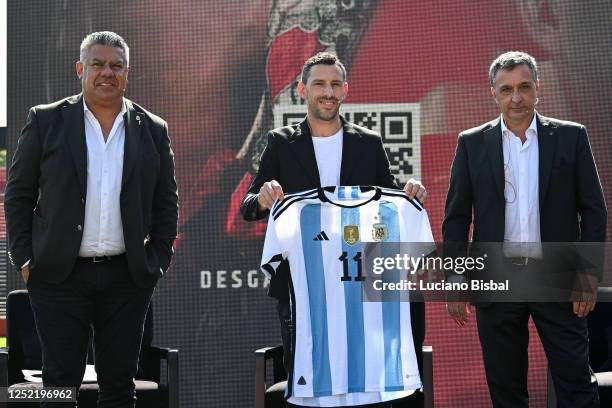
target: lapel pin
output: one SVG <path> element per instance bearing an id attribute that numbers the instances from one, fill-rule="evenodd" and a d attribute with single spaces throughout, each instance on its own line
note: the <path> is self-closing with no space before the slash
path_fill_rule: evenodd
<path id="1" fill-rule="evenodd" d="M 138 125 L 141 125 L 141 120 L 140 116 L 137 115 L 136 118 L 137 123 L 138 121 Z"/>

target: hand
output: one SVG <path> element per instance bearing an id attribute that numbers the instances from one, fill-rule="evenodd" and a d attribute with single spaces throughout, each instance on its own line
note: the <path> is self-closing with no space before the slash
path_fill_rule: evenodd
<path id="1" fill-rule="evenodd" d="M 458 325 L 462 327 L 468 323 L 468 317 L 472 312 L 472 307 L 470 303 L 466 302 L 448 302 L 446 306 L 449 314 Z"/>
<path id="2" fill-rule="evenodd" d="M 576 275 L 573 289 L 571 294 L 571 298 L 573 306 L 573 312 L 580 318 L 585 317 L 592 311 L 594 310 L 596 302 L 597 294 L 598 282 L 596 277 L 592 275 L 584 273 L 580 273 Z"/>
<path id="3" fill-rule="evenodd" d="M 592 301 L 574 301 L 573 304 L 573 310 L 575 314 L 579 317 L 586 317 L 590 312 L 594 310 L 596 302 Z"/>
<path id="4" fill-rule="evenodd" d="M 277 199 L 281 201 L 284 197 L 284 193 L 282 187 L 276 180 L 272 180 L 263 184 L 259 191 L 257 199 L 260 212 L 267 209 L 271 209 L 272 206 Z"/>
<path id="5" fill-rule="evenodd" d="M 28 282 L 30 273 L 29 267 L 30 266 L 26 265 L 21 268 L 21 270 L 22 278 L 25 284 Z"/>
<path id="6" fill-rule="evenodd" d="M 404 185 L 404 190 L 410 199 L 416 198 L 422 203 L 424 203 L 427 197 L 427 192 L 425 188 L 419 180 L 411 179 Z"/>

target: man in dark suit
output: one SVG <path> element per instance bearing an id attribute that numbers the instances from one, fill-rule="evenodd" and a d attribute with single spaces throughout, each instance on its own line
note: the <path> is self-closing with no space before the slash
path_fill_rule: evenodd
<path id="1" fill-rule="evenodd" d="M 82 93 L 53 103 L 32 108 L 20 137 L 10 170 L 5 195 L 5 206 L 11 262 L 21 273 L 28 289 L 42 348 L 43 360 L 43 382 L 45 386 L 79 387 L 83 378 L 90 332 L 93 327 L 96 371 L 100 388 L 98 407 L 133 407 L 135 403 L 134 383 L 145 317 L 156 282 L 169 267 L 172 254 L 172 244 L 177 232 L 178 200 L 173 158 L 166 123 L 124 97 L 128 73 L 129 48 L 123 38 L 113 32 L 97 32 L 88 35 L 82 42 L 76 71 L 82 85 Z M 53 407 L 76 405 L 53 403 Z"/>
<path id="2" fill-rule="evenodd" d="M 533 276 L 542 272 L 542 242 L 603 242 L 606 235 L 607 212 L 599 179 L 585 128 L 578 124 L 544 117 L 534 110 L 538 100 L 539 81 L 535 59 L 521 51 L 501 54 L 492 64 L 489 73 L 492 94 L 501 112 L 502 117 L 460 134 L 452 168 L 443 226 L 444 242 L 467 242 L 471 223 L 474 242 L 503 242 L 503 261 L 507 274 Z M 498 303 L 477 305 L 477 322 L 490 394 L 495 407 L 528 407 L 527 376 L 528 322 L 530 315 L 536 326 L 546 353 L 559 401 L 558 407 L 599 407 L 596 382 L 592 381 L 589 364 L 587 323 L 585 317 L 594 307 L 594 298 L 572 302 L 530 302 Z M 465 301 L 447 304 L 450 315 L 461 326 L 466 324 L 471 308 Z M 529 243 L 522 248 L 511 243 Z"/>
<path id="3" fill-rule="evenodd" d="M 307 118 L 298 125 L 279 128 L 269 132 L 267 146 L 262 154 L 258 171 L 241 204 L 241 212 L 246 221 L 253 221 L 266 217 L 275 200 L 284 198 L 284 193 L 292 193 L 323 186 L 352 185 L 376 185 L 391 188 L 398 188 L 390 171 L 389 164 L 380 136 L 369 130 L 345 121 L 339 114 L 339 109 L 348 92 L 345 67 L 334 54 L 319 53 L 305 62 L 297 91 L 307 105 Z M 286 264 L 279 268 L 270 283 L 269 294 L 279 299 L 278 308 L 285 350 L 291 350 L 293 332 L 289 302 L 288 273 Z M 424 337 L 424 303 L 412 303 L 411 308 L 413 319 L 413 335 L 419 366 L 422 359 L 421 347 Z M 417 180 L 410 180 L 403 189 L 410 197 L 425 200 L 427 192 Z M 376 407 L 402 407 L 402 400 L 391 401 L 384 396 L 376 402 L 385 401 Z M 285 367 L 291 371 L 291 353 L 285 353 Z"/>

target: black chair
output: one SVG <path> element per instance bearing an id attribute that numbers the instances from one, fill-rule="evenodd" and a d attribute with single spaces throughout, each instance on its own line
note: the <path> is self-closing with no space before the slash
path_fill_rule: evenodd
<path id="1" fill-rule="evenodd" d="M 601 407 L 612 407 L 612 287 L 598 287 L 597 304 L 593 312 L 588 315 L 589 341 L 589 353 L 590 363 L 597 381 Z M 548 370 L 547 387 L 547 408 L 553 408 L 557 406 L 557 399 L 550 370 Z"/>
<path id="2" fill-rule="evenodd" d="M 0 349 L 0 387 L 6 387 L 10 389 L 42 387 L 42 383 L 27 382 L 23 377 L 22 370 L 40 370 L 42 365 L 40 342 L 36 330 L 27 290 L 19 290 L 8 293 L 6 304 L 7 336 L 7 349 Z M 174 349 L 161 348 L 151 345 L 153 334 L 153 312 L 151 306 L 146 318 L 140 356 L 138 373 L 135 380 L 137 400 L 137 408 L 178 408 L 178 350 Z M 83 383 L 79 390 L 78 407 L 96 407 L 98 392 L 98 383 Z M 27 403 L 19 403 L 15 408 L 27 408 Z M 165 361 L 165 373 L 162 377 L 162 361 Z M 92 351 L 91 346 L 87 362 L 91 362 Z M 31 407 L 38 407 L 38 404 L 32 404 Z"/>
<path id="3" fill-rule="evenodd" d="M 283 345 L 263 348 L 255 351 L 256 364 L 255 387 L 255 408 L 286 408 L 284 395 L 287 383 L 285 370 L 283 364 Z M 433 373 L 432 346 L 423 346 L 423 395 L 422 402 L 415 399 L 415 406 L 422 406 L 425 408 L 434 408 Z M 267 366 L 268 359 L 272 361 L 272 373 L 268 373 Z M 272 382 L 267 381 L 267 374 L 271 374 Z"/>

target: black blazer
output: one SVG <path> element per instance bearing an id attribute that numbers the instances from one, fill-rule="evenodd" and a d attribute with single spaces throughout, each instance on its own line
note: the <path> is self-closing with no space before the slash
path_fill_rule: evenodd
<path id="1" fill-rule="evenodd" d="M 62 282 L 71 272 L 80 247 L 85 214 L 87 156 L 82 95 L 75 95 L 48 105 L 40 105 L 30 109 L 26 124 L 21 133 L 9 173 L 5 194 L 5 211 L 9 243 L 9 257 L 13 265 L 18 269 L 30 259 L 31 279 L 54 283 Z M 132 276 L 139 286 L 151 287 L 168 268 L 172 254 L 172 244 L 177 234 L 178 202 L 177 187 L 174 176 L 174 163 L 166 122 L 126 99 L 124 156 L 120 205 L 127 259 Z"/>
<path id="2" fill-rule="evenodd" d="M 258 212 L 257 194 L 264 183 L 274 179 L 280 183 L 285 193 L 291 193 L 320 187 L 320 179 L 309 125 L 306 119 L 297 125 L 282 127 L 269 132 L 267 145 L 262 154 L 258 171 L 241 203 L 240 210 L 244 219 L 250 221 L 265 218 L 269 212 Z M 374 185 L 391 188 L 398 188 L 389 167 L 389 161 L 383 147 L 382 140 L 378 134 L 374 132 L 346 121 L 342 117 L 343 133 L 343 143 L 340 181 L 340 185 Z"/>
<path id="3" fill-rule="evenodd" d="M 604 242 L 606 237 L 607 211 L 599 178 L 585 127 L 579 124 L 544 117 L 537 114 L 537 123 L 539 154 L 539 193 L 541 242 Z M 460 133 L 452 166 L 443 225 L 443 237 L 446 242 L 467 242 L 470 226 L 473 222 L 473 241 L 488 242 L 503 242 L 505 225 L 504 175 L 501 126 L 500 117 L 479 127 Z"/>

